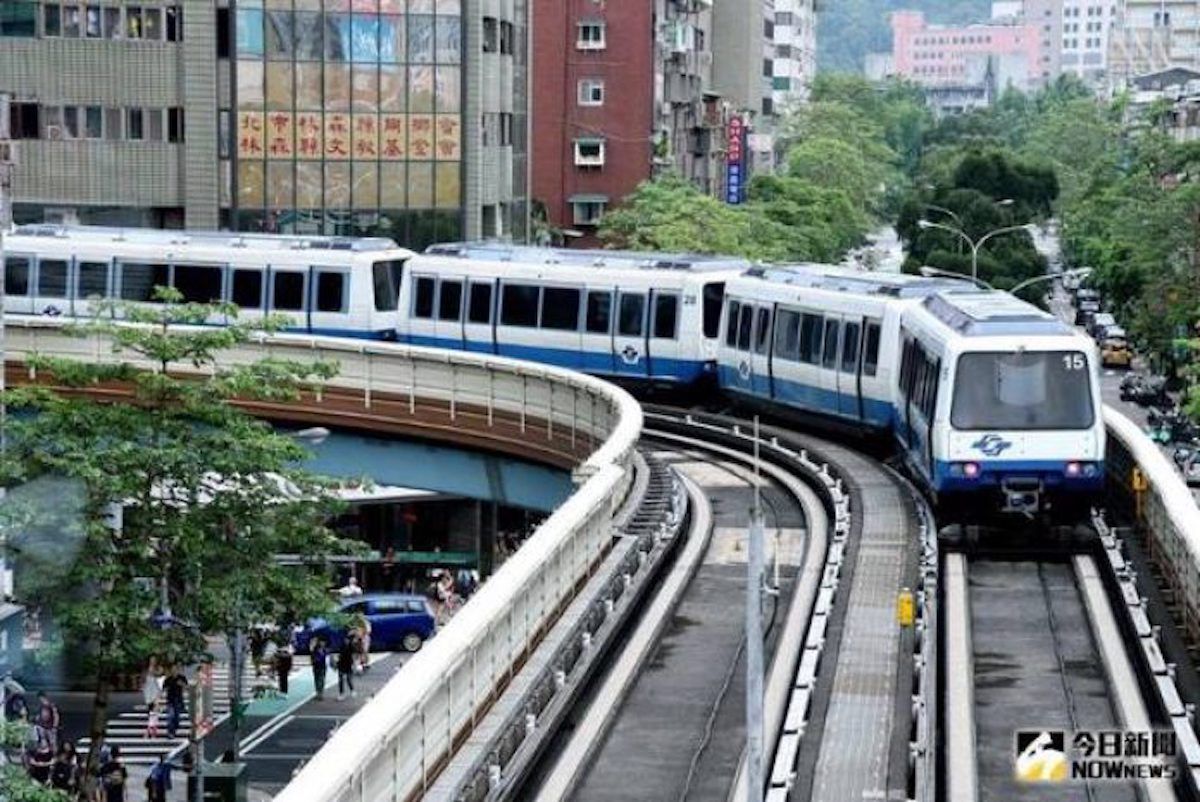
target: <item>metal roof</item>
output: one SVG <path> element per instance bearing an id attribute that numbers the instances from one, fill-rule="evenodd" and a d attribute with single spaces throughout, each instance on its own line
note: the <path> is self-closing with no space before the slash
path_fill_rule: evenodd
<path id="1" fill-rule="evenodd" d="M 898 298 L 924 297 L 943 290 L 953 289 L 962 283 L 951 279 L 931 278 L 904 274 L 861 271 L 813 263 L 750 268 L 747 275 L 775 283 L 840 292 L 869 295 L 880 295 Z"/>
<path id="2" fill-rule="evenodd" d="M 1045 335 L 1051 336 L 1072 335 L 1075 331 L 1052 315 L 1005 292 L 997 291 L 971 290 L 967 291 L 941 292 L 925 299 L 924 306 L 933 316 L 953 330 L 968 336 Z"/>
<path id="3" fill-rule="evenodd" d="M 476 241 L 436 244 L 428 247 L 424 253 L 473 260 L 485 260 L 534 264 L 558 264 L 578 266 L 609 267 L 636 269 L 665 269 L 699 271 L 726 270 L 741 270 L 751 266 L 747 260 L 735 257 L 699 254 L 646 252 L 599 249 L 578 249 L 526 246 L 496 241 Z"/>
<path id="4" fill-rule="evenodd" d="M 10 236 L 17 237 L 36 237 L 85 242 L 120 242 L 143 245 L 225 247 L 270 250 L 296 250 L 301 249 L 367 252 L 400 249 L 393 240 L 385 238 L 362 238 L 251 233 L 148 229 L 93 226 L 73 226 L 46 224 L 33 224 L 16 227 Z"/>

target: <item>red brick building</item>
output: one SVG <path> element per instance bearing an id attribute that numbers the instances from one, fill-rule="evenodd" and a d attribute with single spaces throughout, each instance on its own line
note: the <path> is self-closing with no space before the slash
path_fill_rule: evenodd
<path id="1" fill-rule="evenodd" d="M 645 0 L 533 0 L 534 37 L 530 89 L 532 96 L 532 199 L 543 204 L 552 227 L 582 232 L 585 237 L 568 240 L 573 244 L 595 245 L 595 226 L 604 210 L 614 205 L 652 174 L 654 157 L 656 56 L 654 4 Z"/>

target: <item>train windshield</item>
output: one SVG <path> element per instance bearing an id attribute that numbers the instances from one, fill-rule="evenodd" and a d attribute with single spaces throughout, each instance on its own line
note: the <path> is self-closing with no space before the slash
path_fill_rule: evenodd
<path id="1" fill-rule="evenodd" d="M 1087 357 L 1077 351 L 1025 352 L 1015 353 L 980 352 L 963 354 L 958 362 L 951 419 L 954 428 L 968 430 L 998 429 L 1073 430 L 1089 428 L 1094 422 L 1094 408 Z"/>

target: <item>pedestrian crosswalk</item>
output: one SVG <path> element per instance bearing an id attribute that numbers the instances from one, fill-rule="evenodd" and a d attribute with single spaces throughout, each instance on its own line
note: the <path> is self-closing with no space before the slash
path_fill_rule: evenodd
<path id="1" fill-rule="evenodd" d="M 132 710 L 119 713 L 107 722 L 104 739 L 106 744 L 119 746 L 123 762 L 129 765 L 153 765 L 162 757 L 171 757 L 183 751 L 186 746 L 191 725 L 190 708 L 182 714 L 174 739 L 167 735 L 165 707 L 161 698 L 157 735 L 151 738 L 147 732 L 149 713 L 145 703 L 140 703 Z M 214 726 L 226 718 L 230 712 L 231 674 L 228 663 L 213 663 L 213 722 Z M 275 674 L 267 673 L 257 676 L 252 666 L 246 665 L 242 686 L 243 700 L 248 702 L 254 699 L 256 690 L 273 690 L 277 688 Z M 306 655 L 296 655 L 288 679 L 294 679 L 296 675 L 310 670 L 310 658 Z M 85 737 L 78 740 L 78 749 L 85 752 L 90 746 L 90 738 Z"/>

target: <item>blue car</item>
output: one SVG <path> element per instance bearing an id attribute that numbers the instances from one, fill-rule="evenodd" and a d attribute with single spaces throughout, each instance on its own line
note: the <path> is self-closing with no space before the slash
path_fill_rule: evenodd
<path id="1" fill-rule="evenodd" d="M 424 642 L 435 634 L 436 622 L 434 614 L 426 598 L 422 594 L 378 593 L 344 599 L 339 606 L 339 613 L 351 616 L 363 614 L 371 625 L 370 651 L 405 651 L 414 652 L 420 649 Z M 298 654 L 308 653 L 312 639 L 316 637 L 324 638 L 330 650 L 335 651 L 339 648 L 346 633 L 344 628 L 332 626 L 326 619 L 316 618 L 310 620 L 306 626 L 294 635 L 294 648 Z"/>

